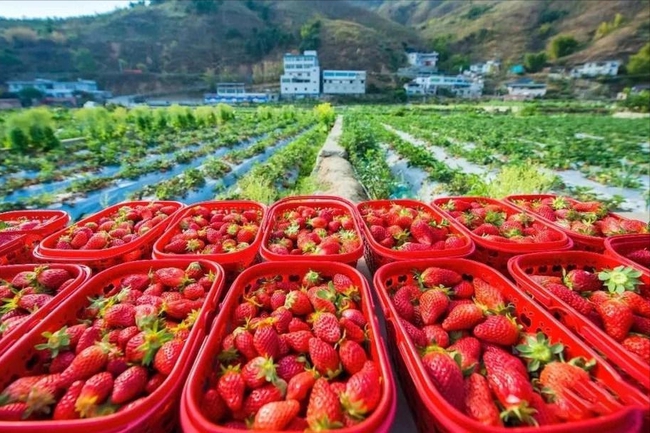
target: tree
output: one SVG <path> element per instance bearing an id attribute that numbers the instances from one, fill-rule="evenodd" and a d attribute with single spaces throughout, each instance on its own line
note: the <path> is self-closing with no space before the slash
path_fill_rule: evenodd
<path id="1" fill-rule="evenodd" d="M 22 89 L 18 92 L 19 99 L 21 100 L 21 105 L 26 106 L 31 106 L 34 99 L 40 99 L 45 95 L 41 91 L 35 88 L 31 87 L 26 88 Z"/>
<path id="2" fill-rule="evenodd" d="M 94 73 L 96 70 L 96 63 L 93 57 L 91 52 L 86 48 L 81 48 L 74 53 L 74 60 L 75 68 L 80 72 L 88 74 L 89 73 Z"/>
<path id="3" fill-rule="evenodd" d="M 215 13 L 223 2 L 223 0 L 191 0 L 190 4 L 194 12 L 198 14 L 211 14 Z"/>
<path id="4" fill-rule="evenodd" d="M 215 92 L 216 90 L 216 86 L 217 78 L 216 73 L 214 68 L 206 68 L 205 72 L 203 73 L 201 79 L 202 77 L 203 82 L 207 85 L 209 93 L 210 92 Z"/>
<path id="5" fill-rule="evenodd" d="M 638 53 L 631 56 L 628 63 L 626 68 L 629 75 L 637 75 L 642 77 L 646 79 L 650 76 L 650 43 L 647 43 L 640 49 Z"/>
<path id="6" fill-rule="evenodd" d="M 547 59 L 546 53 L 544 51 L 537 53 L 525 53 L 523 63 L 527 72 L 533 73 L 538 72 L 542 70 L 546 63 Z"/>
<path id="7" fill-rule="evenodd" d="M 577 40 L 573 37 L 569 35 L 559 35 L 551 40 L 548 51 L 551 59 L 556 60 L 562 57 L 568 56 L 576 51 L 579 45 Z"/>
<path id="8" fill-rule="evenodd" d="M 308 50 L 317 50 L 320 45 L 320 40 L 321 20 L 310 20 L 301 27 L 300 32 L 300 36 L 301 40 L 299 48 L 301 51 Z"/>

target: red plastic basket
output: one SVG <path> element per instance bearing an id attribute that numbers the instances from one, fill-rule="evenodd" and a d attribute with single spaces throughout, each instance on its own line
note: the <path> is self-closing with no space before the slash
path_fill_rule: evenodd
<path id="1" fill-rule="evenodd" d="M 627 254 L 640 249 L 650 249 L 650 234 L 641 234 L 639 235 L 629 235 L 610 237 L 605 240 L 605 255 L 617 258 L 620 262 L 630 266 L 645 268 L 646 270 L 650 271 L 650 268 L 647 267 L 628 258 L 627 259 Z"/>
<path id="2" fill-rule="evenodd" d="M 517 205 L 516 202 L 521 200 L 526 201 L 534 201 L 549 198 L 554 198 L 558 196 L 549 194 L 543 194 L 539 195 L 510 195 L 503 200 L 510 203 L 531 215 L 533 215 L 564 232 L 573 240 L 574 245 L 574 249 L 587 251 L 598 252 L 600 253 L 604 251 L 605 247 L 604 243 L 606 238 L 602 237 L 584 235 L 570 230 L 531 211 Z M 608 216 L 621 220 L 625 220 L 629 219 L 615 213 L 609 212 Z M 579 201 L 566 197 L 567 202 L 572 204 L 579 203 Z"/>
<path id="3" fill-rule="evenodd" d="M 202 259 L 215 261 L 221 265 L 226 273 L 227 280 L 232 280 L 239 273 L 253 264 L 259 261 L 258 253 L 262 237 L 263 223 L 266 207 L 258 202 L 241 200 L 242 201 L 210 201 L 195 203 L 177 213 L 173 220 L 169 225 L 163 235 L 154 243 L 153 250 L 153 258 L 159 259 L 174 258 Z M 249 247 L 242 250 L 230 253 L 216 254 L 179 254 L 165 253 L 164 248 L 169 242 L 171 238 L 182 231 L 178 225 L 183 218 L 193 215 L 193 209 L 197 206 L 202 206 L 210 210 L 218 210 L 242 212 L 248 210 L 260 211 L 262 216 L 260 223 L 260 228 L 254 240 Z"/>
<path id="4" fill-rule="evenodd" d="M 617 342 L 591 321 L 531 279 L 529 275 L 549 275 L 562 276 L 562 270 L 583 269 L 591 271 L 620 266 L 625 264 L 616 258 L 588 252 L 578 251 L 573 251 L 561 254 L 547 253 L 539 253 L 521 256 L 513 259 L 509 264 L 510 272 L 522 290 L 531 295 L 535 300 L 546 308 L 575 333 L 601 353 L 614 365 L 620 368 L 625 374 L 630 376 L 635 382 L 650 390 L 650 366 L 640 358 L 624 349 L 622 345 Z M 645 288 L 645 298 L 650 294 L 650 273 L 646 270 L 642 275 L 642 281 Z"/>
<path id="5" fill-rule="evenodd" d="M 30 318 L 0 338 L 0 354 L 4 353 L 13 344 L 23 335 L 27 333 L 34 325 L 43 319 L 60 303 L 64 300 L 86 281 L 91 275 L 91 271 L 88 267 L 80 265 L 58 264 L 50 264 L 46 265 L 51 269 L 65 269 L 71 274 L 73 281 L 70 285 L 56 294 L 49 303 L 35 311 L 31 314 Z M 0 266 L 0 280 L 10 281 L 19 273 L 25 271 L 33 271 L 35 267 L 44 266 L 40 264 L 22 264 L 16 265 Z"/>
<path id="6" fill-rule="evenodd" d="M 30 255 L 29 251 L 24 248 L 26 235 L 0 233 L 0 265 L 5 265 L 10 264 L 21 263 Z"/>
<path id="7" fill-rule="evenodd" d="M 342 198 L 330 196 L 295 196 L 282 199 L 273 204 L 268 210 L 264 225 L 264 232 L 260 252 L 261 256 L 264 260 L 281 262 L 294 261 L 300 258 L 314 262 L 332 261 L 345 263 L 355 267 L 357 262 L 363 256 L 363 250 L 362 231 L 359 224 L 359 218 L 356 214 L 356 208 L 347 200 Z M 326 207 L 344 210 L 353 219 L 354 229 L 361 242 L 359 247 L 353 251 L 347 253 L 331 255 L 310 255 L 306 256 L 286 255 L 276 254 L 269 250 L 267 246 L 269 242 L 274 224 L 280 215 L 287 210 L 294 209 L 299 206 Z"/>
<path id="8" fill-rule="evenodd" d="M 463 230 L 458 228 L 456 223 L 451 219 L 444 215 L 437 209 L 422 202 L 409 199 L 398 199 L 396 200 L 374 200 L 362 202 L 357 205 L 358 214 L 361 215 L 364 208 L 380 209 L 389 207 L 393 204 L 414 208 L 419 208 L 423 209 L 432 215 L 434 220 L 439 223 L 443 220 L 449 221 L 449 231 L 454 234 L 458 235 L 466 242 L 462 247 L 442 250 L 416 251 L 409 252 L 390 249 L 383 246 L 374 239 L 370 232 L 369 227 L 365 223 L 362 216 L 360 224 L 363 228 L 364 238 L 364 257 L 369 268 L 372 273 L 385 264 L 396 261 L 419 259 L 434 258 L 465 257 L 471 255 L 474 251 L 475 247 L 473 242 L 467 234 Z"/>
<path id="9" fill-rule="evenodd" d="M 488 265 L 507 275 L 507 263 L 509 259 L 517 255 L 523 254 L 536 251 L 562 251 L 571 249 L 573 245 L 572 241 L 564 232 L 557 230 L 555 226 L 549 224 L 544 220 L 533 215 L 535 221 L 548 227 L 560 235 L 561 239 L 557 241 L 541 243 L 528 243 L 524 244 L 512 243 L 502 243 L 490 241 L 478 236 L 458 222 L 458 227 L 469 236 L 473 241 L 475 245 L 475 252 L 468 258 Z M 482 197 L 444 197 L 433 200 L 432 204 L 444 214 L 448 219 L 455 220 L 448 212 L 440 207 L 451 199 L 467 202 L 478 201 L 484 203 L 498 205 L 505 211 L 508 216 L 521 213 L 522 211 L 508 203 L 494 199 Z"/>
<path id="10" fill-rule="evenodd" d="M 643 418 L 643 414 L 650 406 L 650 400 L 643 394 L 623 381 L 617 372 L 585 344 L 500 274 L 486 265 L 465 259 L 432 259 L 397 262 L 391 263 L 379 269 L 374 278 L 374 285 L 386 318 L 388 348 L 393 360 L 406 397 L 413 412 L 420 432 L 442 431 L 447 432 L 488 432 L 492 433 L 523 432 L 633 432 L 639 431 Z M 539 427 L 525 427 L 509 428 L 485 426 L 465 415 L 450 405 L 439 393 L 425 371 L 416 348 L 408 336 L 388 295 L 388 291 L 401 284 L 414 283 L 413 270 L 422 271 L 430 266 L 447 268 L 471 277 L 478 277 L 498 288 L 508 301 L 514 305 L 517 317 L 527 332 L 535 333 L 541 330 L 555 342 L 562 342 L 569 357 L 583 356 L 597 361 L 597 365 L 592 372 L 598 382 L 617 395 L 624 404 L 619 411 L 605 416 L 578 422 Z"/>
<path id="11" fill-rule="evenodd" d="M 395 386 L 383 341 L 382 341 L 369 287 L 364 277 L 357 271 L 341 263 L 329 262 L 296 261 L 294 262 L 269 262 L 256 265 L 246 270 L 236 279 L 228 293 L 208 338 L 203 346 L 193 367 L 184 389 L 181 404 L 181 424 L 184 432 L 201 432 L 234 433 L 235 430 L 213 424 L 202 414 L 200 402 L 206 379 L 213 366 L 213 360 L 220 350 L 223 338 L 233 327 L 231 316 L 251 282 L 261 279 L 278 276 L 284 281 L 292 281 L 309 270 L 314 270 L 325 276 L 332 276 L 337 273 L 347 275 L 360 290 L 362 310 L 368 321 L 368 333 L 371 351 L 371 359 L 377 362 L 380 367 L 382 376 L 382 397 L 376 410 L 365 420 L 356 426 L 335 431 L 344 433 L 388 432 L 395 416 L 396 409 Z"/>
<path id="12" fill-rule="evenodd" d="M 215 274 L 214 284 L 209 291 L 200 313 L 187 339 L 178 361 L 169 375 L 160 387 L 138 405 L 114 414 L 102 417 L 65 421 L 22 421 L 16 422 L 0 421 L 0 431 L 23 433 L 27 432 L 40 433 L 46 431 L 51 433 L 124 432 L 154 432 L 173 431 L 178 421 L 178 404 L 183 385 L 186 379 L 193 361 L 207 333 L 223 287 L 223 271 L 219 265 L 210 261 L 200 261 L 203 268 Z M 128 274 L 142 272 L 146 273 L 153 269 L 173 266 L 185 268 L 192 260 L 148 260 L 121 264 L 98 274 L 89 280 L 5 353 L 0 356 L 0 389 L 4 389 L 10 382 L 23 373 L 36 374 L 33 359 L 37 357 L 35 345 L 43 342 L 42 332 L 54 332 L 65 325 L 77 324 L 77 314 L 90 304 L 88 297 L 105 293 L 105 289 L 119 283 L 120 279 Z"/>
<path id="13" fill-rule="evenodd" d="M 12 211 L 0 213 L 0 221 L 5 222 L 22 220 L 35 221 L 39 221 L 40 225 L 34 229 L 24 230 L 15 230 L 10 228 L 6 229 L 0 233 L 9 233 L 25 235 L 24 244 L 24 254 L 15 260 L 14 263 L 28 263 L 34 261 L 33 251 L 37 244 L 47 236 L 67 226 L 70 220 L 69 214 L 63 211 L 55 210 L 21 210 L 19 211 Z"/>
<path id="14" fill-rule="evenodd" d="M 150 258 L 154 242 L 164 231 L 168 225 L 175 217 L 177 213 L 174 213 L 135 240 L 120 246 L 99 250 L 73 250 L 57 249 L 56 244 L 60 236 L 65 234 L 68 229 L 64 229 L 47 236 L 34 251 L 35 258 L 47 262 L 53 262 L 83 264 L 88 266 L 95 271 L 100 271 L 121 263 Z M 142 201 L 132 201 L 117 204 L 103 210 L 79 221 L 75 224 L 80 227 L 89 222 L 95 222 L 114 213 L 124 206 L 146 206 L 153 203 L 176 207 L 176 212 L 185 206 L 181 203 L 173 201 L 156 201 L 152 202 Z"/>

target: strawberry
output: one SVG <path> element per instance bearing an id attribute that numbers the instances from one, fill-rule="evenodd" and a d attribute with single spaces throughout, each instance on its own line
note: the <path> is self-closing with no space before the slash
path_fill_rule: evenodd
<path id="1" fill-rule="evenodd" d="M 426 269 L 419 275 L 418 280 L 424 287 L 431 288 L 439 286 L 452 287 L 462 281 L 462 276 L 456 272 L 448 269 L 434 267 L 430 267 Z"/>
<path id="2" fill-rule="evenodd" d="M 273 362 L 273 359 L 268 357 L 258 356 L 247 362 L 242 369 L 241 373 L 245 383 L 249 389 L 255 389 L 264 385 L 268 382 L 272 382 L 276 381 L 278 376 L 276 370 L 276 366 Z"/>
<path id="3" fill-rule="evenodd" d="M 240 371 L 239 366 L 230 366 L 226 368 L 222 368 L 222 374 L 217 383 L 217 390 L 230 410 L 234 412 L 238 411 L 243 405 L 244 394 L 246 385 Z"/>
<path id="4" fill-rule="evenodd" d="M 104 314 L 104 319 L 108 327 L 124 328 L 136 325 L 135 314 L 135 306 L 127 303 L 119 303 L 111 306 L 107 308 Z"/>
<path id="5" fill-rule="evenodd" d="M 647 318 L 650 318 L 650 301 L 644 298 L 640 295 L 631 291 L 625 291 L 620 295 L 619 299 L 630 307 L 634 314 Z"/>
<path id="6" fill-rule="evenodd" d="M 650 335 L 650 319 L 638 316 L 634 316 L 633 320 L 632 331 L 646 335 Z"/>
<path id="7" fill-rule="evenodd" d="M 637 335 L 630 335 L 620 343 L 629 351 L 637 355 L 647 363 L 650 364 L 650 338 L 645 336 Z"/>
<path id="8" fill-rule="evenodd" d="M 242 328 L 237 328 L 234 332 L 235 335 L 234 342 L 235 347 L 246 359 L 250 360 L 258 356 L 257 350 L 254 345 L 254 339 L 253 334 Z"/>
<path id="9" fill-rule="evenodd" d="M 548 364 L 544 367 L 540 374 L 539 379 L 540 384 L 547 388 L 549 392 L 559 397 L 563 395 L 565 391 L 570 390 L 584 388 L 585 384 L 590 383 L 590 378 L 589 373 L 580 367 L 569 362 L 564 362 L 556 361 Z"/>
<path id="10" fill-rule="evenodd" d="M 83 418 L 91 417 L 97 409 L 97 407 L 107 399 L 113 388 L 113 378 L 109 372 L 103 372 L 94 375 L 87 380 L 83 386 L 79 395 L 75 403 L 75 409 L 80 415 Z"/>
<path id="11" fill-rule="evenodd" d="M 309 299 L 306 294 L 302 291 L 297 290 L 293 290 L 287 294 L 285 303 L 285 307 L 289 309 L 294 315 L 299 316 L 307 315 L 313 311 L 312 305 Z"/>
<path id="12" fill-rule="evenodd" d="M 184 346 L 184 342 L 175 338 L 174 340 L 163 343 L 154 356 L 153 366 L 157 371 L 166 376 L 170 375 L 174 367 L 178 362 Z"/>
<path id="13" fill-rule="evenodd" d="M 361 345 L 356 342 L 349 340 L 345 340 L 340 344 L 339 351 L 339 357 L 344 369 L 348 374 L 353 375 L 361 370 L 367 360 L 367 356 L 365 351 Z"/>
<path id="14" fill-rule="evenodd" d="M 647 268 L 650 268 L 650 252 L 646 247 L 645 249 L 641 249 L 629 252 L 626 256 L 629 259 Z"/>
<path id="15" fill-rule="evenodd" d="M 277 366 L 277 373 L 280 378 L 285 381 L 289 380 L 294 376 L 305 370 L 304 358 L 299 357 L 295 355 L 288 355 L 283 357 L 278 361 Z"/>
<path id="16" fill-rule="evenodd" d="M 302 281 L 302 286 L 308 289 L 309 288 L 319 285 L 321 283 L 322 279 L 319 273 L 315 271 L 311 270 L 310 270 L 303 276 Z"/>
<path id="17" fill-rule="evenodd" d="M 82 350 L 63 373 L 61 373 L 61 379 L 63 384 L 68 386 L 78 380 L 85 380 L 98 373 L 104 368 L 108 360 L 107 350 L 99 345 L 93 345 Z"/>
<path id="18" fill-rule="evenodd" d="M 14 276 L 11 282 L 11 285 L 17 288 L 24 288 L 32 285 L 36 278 L 36 273 L 32 271 L 21 271 Z"/>
<path id="19" fill-rule="evenodd" d="M 442 349 L 434 346 L 428 346 L 425 350 L 421 360 L 425 370 L 438 391 L 447 402 L 461 411 L 464 403 L 464 390 L 462 386 L 458 386 L 463 382 L 463 374 L 460 367 L 452 357 Z"/>
<path id="20" fill-rule="evenodd" d="M 487 380 L 481 375 L 477 373 L 473 373 L 465 378 L 464 385 L 465 401 L 464 408 L 467 415 L 485 425 L 495 426 L 499 427 L 503 426 L 500 416 L 499 410 L 493 400 Z"/>
<path id="21" fill-rule="evenodd" d="M 478 338 L 487 342 L 508 346 L 516 344 L 519 339 L 520 326 L 516 322 L 515 318 L 509 315 L 498 315 L 496 316 L 488 316 L 485 321 L 477 325 L 473 330 L 473 334 Z"/>
<path id="22" fill-rule="evenodd" d="M 272 326 L 264 326 L 257 328 L 253 336 L 253 345 L 258 354 L 261 356 L 271 357 L 277 359 L 279 355 L 279 343 L 278 334 Z"/>
<path id="23" fill-rule="evenodd" d="M 67 420 L 78 419 L 80 416 L 75 407 L 75 404 L 80 395 L 84 385 L 84 381 L 74 381 L 63 396 L 57 403 L 54 409 L 52 416 L 52 420 Z"/>
<path id="24" fill-rule="evenodd" d="M 66 352 L 59 353 L 52 361 L 49 369 L 50 373 L 61 373 L 71 364 L 75 357 L 74 353 L 70 351 L 64 351 Z"/>
<path id="25" fill-rule="evenodd" d="M 560 423 L 550 405 L 545 402 L 541 395 L 536 392 L 535 391 L 532 395 L 530 403 L 531 408 L 535 410 L 533 417 L 537 426 L 541 426 L 557 424 Z"/>
<path id="26" fill-rule="evenodd" d="M 28 409 L 26 403 L 19 402 L 15 402 L 0 406 L 0 421 L 20 421 L 28 417 L 27 413 Z"/>
<path id="27" fill-rule="evenodd" d="M 450 343 L 450 339 L 448 333 L 439 325 L 429 325 L 422 328 L 422 330 L 425 334 L 428 344 L 434 344 L 440 347 L 444 348 L 448 347 Z"/>
<path id="28" fill-rule="evenodd" d="M 577 293 L 569 290 L 565 285 L 551 283 L 546 286 L 546 289 L 553 294 L 572 307 L 581 314 L 588 316 L 593 310 L 593 306 L 584 298 Z"/>
<path id="29" fill-rule="evenodd" d="M 473 372 L 479 363 L 481 354 L 481 343 L 476 338 L 470 336 L 462 337 L 446 349 L 451 353 L 457 361 L 456 355 L 457 353 L 460 357 L 460 366 L 464 373 Z"/>
<path id="30" fill-rule="evenodd" d="M 634 322 L 634 316 L 630 307 L 619 300 L 611 299 L 596 306 L 596 310 L 602 319 L 604 327 L 606 333 L 617 341 L 621 342 L 626 338 Z"/>
<path id="31" fill-rule="evenodd" d="M 327 343 L 317 338 L 311 338 L 309 341 L 309 355 L 314 366 L 321 375 L 331 378 L 338 376 L 340 374 L 341 370 L 339 355 L 335 349 Z"/>
<path id="32" fill-rule="evenodd" d="M 506 303 L 504 297 L 498 289 L 480 278 L 474 278 L 473 282 L 475 294 L 475 298 L 478 303 L 483 305 L 489 309 L 497 312 L 503 309 Z"/>
<path id="33" fill-rule="evenodd" d="M 338 320 L 334 314 L 328 313 L 317 312 L 312 315 L 314 335 L 324 341 L 330 343 L 337 343 L 341 338 L 341 331 Z"/>
<path id="34" fill-rule="evenodd" d="M 413 343 L 416 347 L 425 347 L 427 344 L 427 339 L 426 335 L 423 331 L 412 324 L 402 319 L 399 319 L 406 333 L 411 339 Z"/>
<path id="35" fill-rule="evenodd" d="M 446 331 L 451 331 L 468 330 L 473 328 L 484 320 L 484 314 L 482 309 L 476 305 L 471 303 L 469 304 L 461 304 L 452 309 L 442 323 L 442 328 Z"/>
<path id="36" fill-rule="evenodd" d="M 42 379 L 42 376 L 25 376 L 17 379 L 9 384 L 0 395 L 0 401 L 25 401 L 32 387 Z"/>
<path id="37" fill-rule="evenodd" d="M 449 298 L 443 291 L 436 289 L 431 289 L 424 292 L 419 299 L 421 316 L 425 325 L 434 325 L 446 310 L 449 302 Z"/>
<path id="38" fill-rule="evenodd" d="M 253 424 L 253 430 L 263 430 L 276 431 L 284 429 L 298 414 L 300 410 L 300 405 L 298 401 L 294 400 L 289 400 L 285 401 L 273 402 L 268 403 L 261 407 L 255 416 Z"/>
<path id="39" fill-rule="evenodd" d="M 452 287 L 452 291 L 453 295 L 456 299 L 471 299 L 475 294 L 474 285 L 468 281 L 464 280 Z"/>
<path id="40" fill-rule="evenodd" d="M 221 421 L 227 414 L 228 408 L 217 390 L 213 389 L 208 389 L 205 393 L 201 402 L 201 408 L 203 413 L 207 419 L 214 423 Z"/>
<path id="41" fill-rule="evenodd" d="M 314 431 L 320 431 L 342 427 L 342 418 L 343 416 L 338 396 L 332 390 L 326 379 L 321 378 L 316 380 L 312 389 L 308 405 L 306 418 L 310 429 Z"/>
<path id="42" fill-rule="evenodd" d="M 574 269 L 565 274 L 563 280 L 564 284 L 570 289 L 578 292 L 599 290 L 602 288 L 602 284 L 599 279 L 598 275 L 581 269 Z"/>
<path id="43" fill-rule="evenodd" d="M 160 282 L 166 286 L 174 288 L 185 285 L 192 280 L 186 277 L 184 270 L 178 268 L 170 267 L 157 269 L 154 273 L 154 277 L 153 278 L 154 282 Z"/>
<path id="44" fill-rule="evenodd" d="M 163 384 L 167 377 L 159 373 L 157 373 L 149 378 L 145 386 L 144 391 L 146 395 L 150 395 Z"/>
<path id="45" fill-rule="evenodd" d="M 130 362 L 139 362 L 145 365 L 149 365 L 153 360 L 157 350 L 165 343 L 173 338 L 173 335 L 165 329 L 158 331 L 158 322 L 156 322 L 152 328 L 140 332 L 131 338 L 126 344 L 125 353 L 126 359 Z"/>
<path id="46" fill-rule="evenodd" d="M 19 297 L 18 306 L 23 309 L 28 311 L 33 312 L 43 307 L 52 300 L 52 296 L 47 294 L 27 294 Z"/>
<path id="47" fill-rule="evenodd" d="M 504 421 L 508 421 L 511 417 L 515 417 L 520 422 L 527 424 L 533 424 L 531 417 L 534 412 L 529 405 L 533 392 L 533 388 L 530 382 L 525 368 L 520 360 L 503 351 L 497 350 L 486 350 L 483 356 L 483 360 L 487 373 L 487 379 L 491 389 L 505 410 L 501 416 Z"/>
<path id="48" fill-rule="evenodd" d="M 410 227 L 410 232 L 417 242 L 421 244 L 427 245 L 431 245 L 433 242 L 433 234 L 431 229 L 428 223 L 421 219 L 417 217 L 413 222 Z"/>
<path id="49" fill-rule="evenodd" d="M 95 250 L 99 250 L 105 248 L 107 244 L 109 239 L 109 234 L 103 231 L 95 233 L 89 238 L 87 242 L 81 249 Z"/>
<path id="50" fill-rule="evenodd" d="M 300 331 L 290 332 L 284 335 L 287 342 L 291 349 L 299 353 L 307 353 L 309 350 L 309 340 L 315 336 L 308 330 L 302 330 Z"/>
<path id="51" fill-rule="evenodd" d="M 286 396 L 286 400 L 294 399 L 300 401 L 304 400 L 316 382 L 317 374 L 312 370 L 308 370 L 300 373 L 291 378 L 288 382 Z"/>
<path id="52" fill-rule="evenodd" d="M 47 289 L 52 290 L 57 290 L 66 282 L 72 278 L 72 276 L 68 270 L 59 268 L 54 269 L 50 268 L 46 268 L 37 273 L 37 280 L 40 285 Z"/>
<path id="53" fill-rule="evenodd" d="M 404 319 L 410 322 L 414 321 L 414 308 L 412 303 L 414 300 L 419 299 L 421 292 L 416 286 L 410 285 L 406 285 L 397 290 L 392 299 L 393 304 L 399 316 Z"/>
<path id="54" fill-rule="evenodd" d="M 148 381 L 148 372 L 146 368 L 137 365 L 129 368 L 116 377 L 110 398 L 111 402 L 114 404 L 123 404 L 133 400 L 142 394 Z"/>

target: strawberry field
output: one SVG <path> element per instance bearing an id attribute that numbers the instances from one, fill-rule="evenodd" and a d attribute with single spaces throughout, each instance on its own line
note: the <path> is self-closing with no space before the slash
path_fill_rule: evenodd
<path id="1" fill-rule="evenodd" d="M 255 431 L 428 432 L 570 432 L 586 430 L 640 432 L 650 426 L 650 235 L 648 222 L 631 218 L 627 212 L 646 213 L 650 202 L 648 133 L 646 121 L 561 112 L 490 113 L 470 106 L 450 109 L 377 107 L 334 108 L 323 103 L 313 108 L 292 107 L 104 108 L 47 111 L 41 108 L 3 115 L 0 124 L 2 144 L 0 235 L 0 431 L 211 432 Z"/>

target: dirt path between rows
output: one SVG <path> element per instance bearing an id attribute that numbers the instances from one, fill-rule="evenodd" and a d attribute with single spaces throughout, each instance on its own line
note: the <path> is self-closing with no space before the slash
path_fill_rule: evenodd
<path id="1" fill-rule="evenodd" d="M 324 145 L 318 154 L 314 170 L 315 177 L 321 189 L 314 194 L 334 195 L 342 197 L 354 202 L 360 202 L 368 199 L 363 187 L 356 178 L 353 168 L 347 158 L 347 153 L 344 148 L 339 145 L 339 141 L 342 133 L 343 123 L 343 117 L 339 115 L 336 120 L 334 125 L 328 136 Z"/>

